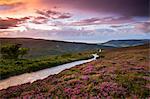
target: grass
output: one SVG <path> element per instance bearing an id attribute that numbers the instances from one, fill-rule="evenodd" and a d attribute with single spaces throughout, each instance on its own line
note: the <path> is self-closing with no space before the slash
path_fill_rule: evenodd
<path id="1" fill-rule="evenodd" d="M 8 78 L 8 77 L 24 73 L 28 72 L 32 72 L 47 68 L 53 67 L 59 65 L 75 61 L 79 60 L 88 59 L 92 57 L 92 50 L 91 52 L 87 52 L 72 54 L 72 53 L 61 55 L 51 56 L 49 57 L 45 57 L 33 59 L 27 59 L 11 60 L 6 60 L 0 59 L 0 75 L 1 79 Z"/>

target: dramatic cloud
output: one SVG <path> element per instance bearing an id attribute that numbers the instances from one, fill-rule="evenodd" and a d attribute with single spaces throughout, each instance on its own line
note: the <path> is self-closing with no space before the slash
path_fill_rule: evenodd
<path id="1" fill-rule="evenodd" d="M 0 17 L 0 29 L 8 29 L 12 27 L 16 27 L 23 22 L 29 18 L 27 17 L 23 17 L 25 18 L 16 19 L 18 18 L 13 18 L 1 19 Z"/>
<path id="2" fill-rule="evenodd" d="M 86 11 L 90 11 L 98 13 L 103 12 L 112 13 L 116 13 L 121 14 L 127 16 L 148 16 L 149 12 L 148 13 L 149 9 L 148 10 L 149 6 L 149 0 L 135 0 L 137 1 L 133 0 L 41 0 L 41 2 L 47 4 L 47 5 L 51 3 L 62 7 L 66 7 L 71 8 L 78 9 Z"/>
<path id="3" fill-rule="evenodd" d="M 110 40 L 115 39 L 130 39 L 135 38 L 133 39 L 141 38 L 143 39 L 150 38 L 150 27 L 149 4 L 149 0 L 0 0 L 0 37 L 25 37 L 40 38 L 60 40 L 78 41 L 91 42 L 97 42 Z"/>
<path id="4" fill-rule="evenodd" d="M 47 23 L 49 19 L 45 17 L 39 16 L 35 17 L 34 16 L 32 20 L 31 21 L 32 23 L 39 24 L 43 24 Z"/>
<path id="5" fill-rule="evenodd" d="M 62 19 L 71 18 L 71 14 L 69 13 L 64 13 L 57 11 L 50 10 L 44 11 L 38 10 L 35 12 L 46 17 L 54 19 Z"/>

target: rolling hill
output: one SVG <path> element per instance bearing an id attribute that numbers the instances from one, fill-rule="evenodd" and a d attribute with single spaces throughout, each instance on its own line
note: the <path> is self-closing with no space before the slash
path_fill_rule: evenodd
<path id="1" fill-rule="evenodd" d="M 69 42 L 60 41 L 48 40 L 39 39 L 23 38 L 0 38 L 0 41 L 1 45 L 6 44 L 13 43 L 22 44 L 23 48 L 24 47 L 30 48 L 30 51 L 27 57 L 37 57 L 41 56 L 58 55 L 68 53 L 73 53 L 85 51 L 92 50 L 100 48 L 112 48 L 112 47 L 94 44 L 79 43 Z"/>
<path id="2" fill-rule="evenodd" d="M 106 46 L 119 47 L 126 47 L 133 46 L 142 45 L 146 43 L 150 43 L 150 40 L 149 39 L 145 39 L 141 40 L 143 39 L 139 40 L 134 40 L 130 39 L 132 40 L 111 40 L 107 42 L 100 44 L 101 45 Z"/>
<path id="3" fill-rule="evenodd" d="M 30 48 L 29 54 L 25 57 L 31 58 L 43 56 L 58 55 L 64 54 L 67 53 L 73 53 L 85 51 L 93 50 L 101 48 L 103 49 L 107 49 L 119 47 L 125 47 L 141 45 L 150 42 L 150 40 L 146 39 L 140 40 L 111 40 L 107 42 L 99 44 L 89 44 L 85 43 L 69 42 L 62 41 L 48 40 L 40 39 L 24 38 L 0 38 L 0 46 L 4 44 L 15 43 L 22 44 L 23 48 L 24 47 Z"/>

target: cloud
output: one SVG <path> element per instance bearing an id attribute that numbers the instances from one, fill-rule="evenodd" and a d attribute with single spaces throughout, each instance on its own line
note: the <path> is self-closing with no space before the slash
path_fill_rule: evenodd
<path id="1" fill-rule="evenodd" d="M 0 4 L 0 11 L 12 10 L 22 6 L 23 5 L 25 4 L 21 2 L 15 2 L 17 3 L 5 4 Z"/>
<path id="2" fill-rule="evenodd" d="M 131 22 L 131 19 L 133 18 L 129 17 L 106 17 L 102 18 L 91 18 L 82 20 L 75 22 L 70 23 L 75 26 L 80 26 L 93 25 L 106 24 L 118 24 Z"/>
<path id="3" fill-rule="evenodd" d="M 18 27 L 18 25 L 22 23 L 28 19 L 30 18 L 27 17 L 23 17 L 25 18 L 19 18 L 21 19 L 15 18 L 10 18 L 4 19 L 0 18 L 0 29 L 8 29 L 12 27 Z"/>
<path id="4" fill-rule="evenodd" d="M 42 10 L 37 10 L 36 13 L 48 18 L 55 19 L 65 19 L 73 17 L 72 16 L 70 13 L 66 13 L 52 10 L 40 11 Z"/>
<path id="5" fill-rule="evenodd" d="M 64 19 L 71 18 L 72 17 L 70 13 L 63 13 L 63 14 L 57 17 L 56 19 Z"/>
<path id="6" fill-rule="evenodd" d="M 44 17 L 40 16 L 36 16 L 38 17 L 32 17 L 34 18 L 30 21 L 33 23 L 38 24 L 44 24 L 48 22 L 49 18 Z"/>
<path id="7" fill-rule="evenodd" d="M 115 13 L 120 14 L 126 16 L 148 16 L 149 14 L 149 0 L 135 0 L 137 1 L 133 0 L 39 0 L 43 3 L 41 4 L 45 4 L 45 5 L 49 6 L 49 4 L 55 5 L 64 8 L 64 7 L 68 9 L 76 9 L 84 11 L 99 13 L 101 14 L 101 12 L 111 13 Z"/>
<path id="8" fill-rule="evenodd" d="M 137 23 L 135 28 L 140 30 L 144 32 L 145 33 L 150 33 L 150 22 L 139 22 L 141 23 Z"/>
<path id="9" fill-rule="evenodd" d="M 73 22 L 72 25 L 80 26 L 85 25 L 93 25 L 99 23 L 100 23 L 100 19 L 98 18 L 89 18 L 91 19 L 87 19 L 81 20 L 77 22 Z"/>

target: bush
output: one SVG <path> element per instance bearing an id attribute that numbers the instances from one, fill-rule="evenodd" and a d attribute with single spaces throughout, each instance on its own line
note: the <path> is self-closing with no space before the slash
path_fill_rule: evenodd
<path id="1" fill-rule="evenodd" d="M 20 44 L 10 44 L 2 46 L 0 50 L 2 55 L 2 58 L 5 59 L 18 59 L 20 55 L 22 58 L 24 55 L 28 53 L 29 49 L 27 48 L 21 48 L 22 45 Z"/>

